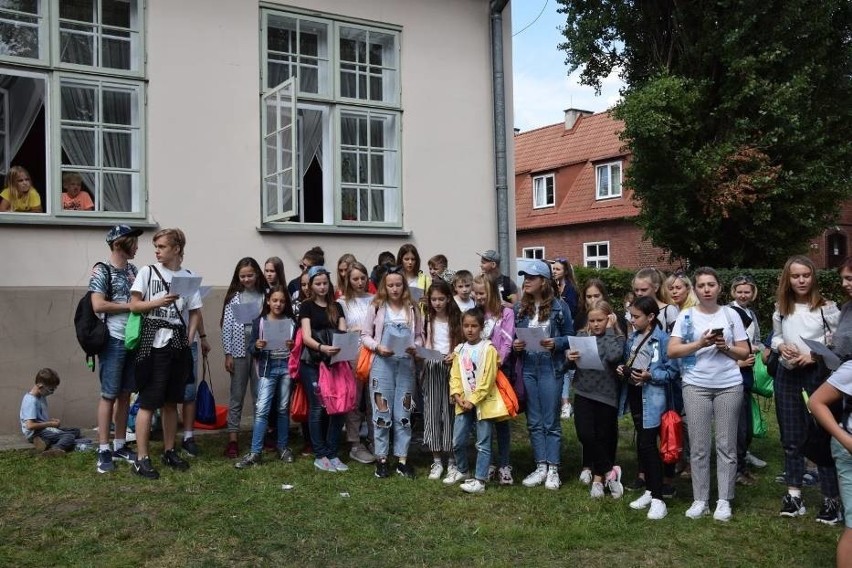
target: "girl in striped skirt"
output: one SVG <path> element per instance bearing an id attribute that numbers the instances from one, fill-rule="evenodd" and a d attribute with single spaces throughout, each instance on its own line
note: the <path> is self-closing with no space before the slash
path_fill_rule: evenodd
<path id="1" fill-rule="evenodd" d="M 425 348 L 441 353 L 442 358 L 426 358 L 420 376 L 420 384 L 423 400 L 424 442 L 433 453 L 433 463 L 430 468 L 429 479 L 436 480 L 440 479 L 444 471 L 442 459 L 445 453 L 448 457 L 448 474 L 456 469 L 455 460 L 453 456 L 453 431 L 454 409 L 449 397 L 449 377 L 454 348 L 462 341 L 461 322 L 461 314 L 448 283 L 436 278 L 427 289 L 427 323 L 425 327 L 426 339 Z"/>

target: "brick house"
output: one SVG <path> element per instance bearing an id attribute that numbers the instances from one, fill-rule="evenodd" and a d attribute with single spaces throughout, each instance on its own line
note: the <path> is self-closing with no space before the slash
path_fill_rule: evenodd
<path id="1" fill-rule="evenodd" d="M 639 210 L 632 200 L 632 192 L 622 184 L 631 154 L 618 137 L 623 124 L 606 112 L 596 114 L 578 109 L 566 109 L 565 121 L 514 135 L 515 165 L 517 256 L 525 258 L 568 258 L 573 265 L 604 268 L 611 266 L 630 270 L 654 265 L 664 270 L 674 268 L 667 262 L 665 250 L 651 245 L 635 222 Z M 837 223 L 810 242 L 808 253 L 819 268 L 837 267 L 850 252 L 848 245 L 852 229 L 852 202 L 843 203 Z"/>

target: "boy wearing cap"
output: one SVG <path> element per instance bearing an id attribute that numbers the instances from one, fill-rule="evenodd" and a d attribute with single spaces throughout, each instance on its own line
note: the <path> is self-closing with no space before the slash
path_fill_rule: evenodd
<path id="1" fill-rule="evenodd" d="M 105 317 L 110 337 L 104 350 L 99 354 L 101 391 L 97 414 L 99 446 L 96 469 L 98 473 L 106 473 L 114 471 L 113 459 L 117 459 L 133 463 L 137 455 L 126 447 L 126 430 L 130 393 L 135 389 L 133 356 L 124 347 L 124 331 L 129 313 L 130 290 L 138 272 L 137 267 L 129 262 L 135 255 L 138 248 L 138 236 L 142 233 L 142 229 L 133 229 L 126 225 L 118 225 L 109 230 L 106 241 L 110 248 L 110 256 L 104 263 L 95 265 L 89 283 L 93 311 Z M 115 436 L 111 452 L 109 444 L 110 425 L 114 414 L 115 420 Z"/>
<path id="2" fill-rule="evenodd" d="M 510 307 L 517 301 L 518 288 L 514 281 L 507 276 L 502 274 L 500 270 L 501 257 L 499 253 L 493 250 L 487 250 L 482 253 L 477 253 L 481 258 L 480 266 L 483 274 L 489 277 L 492 281 L 496 281 L 501 295 L 502 301 Z"/>

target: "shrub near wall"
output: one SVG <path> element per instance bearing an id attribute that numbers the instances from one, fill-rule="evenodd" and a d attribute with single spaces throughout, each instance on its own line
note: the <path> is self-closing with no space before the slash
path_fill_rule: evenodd
<path id="1" fill-rule="evenodd" d="M 731 281 L 737 276 L 746 275 L 753 279 L 758 289 L 758 299 L 753 307 L 758 316 L 762 335 L 764 339 L 772 329 L 771 318 L 774 308 L 776 292 L 781 269 L 717 269 L 722 282 L 723 292 L 720 298 L 720 302 L 727 303 L 732 299 L 729 293 Z M 632 280 L 635 272 L 616 268 L 598 269 L 574 267 L 575 275 L 580 290 L 589 278 L 598 278 L 604 282 L 614 307 L 619 310 L 623 304 L 623 299 L 627 293 L 632 290 Z M 828 299 L 833 300 L 840 305 L 846 301 L 846 295 L 843 290 L 837 270 L 817 270 L 817 277 L 822 294 Z"/>

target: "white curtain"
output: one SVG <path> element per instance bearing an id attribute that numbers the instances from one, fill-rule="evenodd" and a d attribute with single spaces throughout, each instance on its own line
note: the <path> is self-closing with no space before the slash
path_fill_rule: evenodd
<path id="1" fill-rule="evenodd" d="M 45 80 L 4 74 L 0 76 L 0 88 L 7 89 L 9 98 L 9 119 L 10 163 L 14 165 L 14 159 L 28 135 L 39 113 L 44 106 L 45 86 Z"/>

